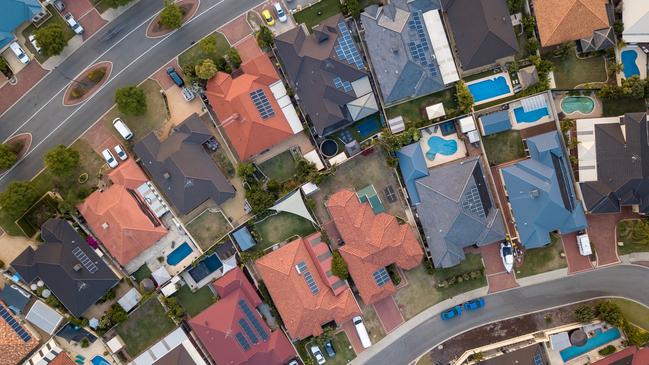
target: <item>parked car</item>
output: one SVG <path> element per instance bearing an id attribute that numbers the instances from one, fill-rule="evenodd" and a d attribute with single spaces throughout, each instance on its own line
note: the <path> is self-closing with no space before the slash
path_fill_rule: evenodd
<path id="1" fill-rule="evenodd" d="M 262 16 L 267 24 L 267 25 L 271 26 L 275 24 L 275 21 L 270 12 L 268 9 L 266 9 L 262 11 Z"/>
<path id="2" fill-rule="evenodd" d="M 326 361 L 322 353 L 319 348 L 319 347 L 314 345 L 310 347 L 311 352 L 315 358 L 318 364 L 321 365 L 325 363 Z"/>
<path id="3" fill-rule="evenodd" d="M 35 36 L 32 34 L 28 36 L 28 39 L 34 48 L 38 53 L 41 53 L 41 49 L 38 45 L 36 41 Z"/>
<path id="4" fill-rule="evenodd" d="M 67 13 L 64 17 L 69 26 L 71 27 L 76 34 L 80 35 L 84 33 L 84 28 L 76 21 L 71 13 Z"/>
<path id="5" fill-rule="evenodd" d="M 182 93 L 184 99 L 189 102 L 193 100 L 195 97 L 195 95 L 193 91 L 186 87 L 182 87 L 181 89 Z"/>
<path id="6" fill-rule="evenodd" d="M 119 144 L 115 146 L 114 149 L 118 158 L 123 161 L 127 159 L 128 157 L 128 156 L 123 147 Z"/>
<path id="7" fill-rule="evenodd" d="M 458 305 L 454 307 L 446 310 L 447 311 L 442 312 L 441 315 L 442 320 L 449 320 L 453 318 L 458 317 L 462 315 L 462 306 Z"/>
<path id="8" fill-rule="evenodd" d="M 353 323 L 354 324 L 358 335 L 361 341 L 362 346 L 365 348 L 369 348 L 372 344 L 362 319 L 360 316 L 357 316 L 352 319 Z"/>
<path id="9" fill-rule="evenodd" d="M 327 341 L 324 346 L 325 348 L 325 350 L 328 356 L 333 359 L 336 355 L 336 353 L 333 346 L 331 339 L 330 341 Z"/>
<path id="10" fill-rule="evenodd" d="M 54 0 L 53 4 L 56 9 L 60 12 L 63 12 L 65 9 L 65 3 L 62 1 L 64 0 Z"/>
<path id="11" fill-rule="evenodd" d="M 578 232 L 577 233 L 577 238 L 576 236 L 579 251 L 582 256 L 588 256 L 592 255 L 592 250 L 588 234 L 584 231 L 580 231 Z"/>
<path id="12" fill-rule="evenodd" d="M 105 149 L 102 151 L 102 155 L 106 162 L 110 168 L 114 168 L 118 166 L 119 163 L 117 161 L 109 149 Z"/>
<path id="13" fill-rule="evenodd" d="M 19 60 L 20 62 L 24 64 L 28 64 L 30 62 L 30 58 L 29 57 L 20 45 L 16 42 L 12 42 L 9 47 Z"/>
<path id="14" fill-rule="evenodd" d="M 184 81 L 176 71 L 173 66 L 171 66 L 167 68 L 167 73 L 172 80 L 177 86 L 182 88 L 185 84 Z"/>
<path id="15" fill-rule="evenodd" d="M 287 16 L 279 2 L 274 3 L 274 5 L 278 20 L 283 23 L 287 21 L 288 20 Z"/>
<path id="16" fill-rule="evenodd" d="M 119 118 L 115 118 L 113 121 L 113 125 L 114 127 L 122 137 L 126 140 L 130 140 L 133 136 L 133 134 L 126 124 Z"/>
<path id="17" fill-rule="evenodd" d="M 291 360 L 288 364 L 289 365 L 299 365 L 299 362 L 295 359 Z"/>
<path id="18" fill-rule="evenodd" d="M 465 302 L 463 306 L 464 310 L 471 311 L 484 307 L 485 303 L 484 298 L 479 298 L 475 299 Z"/>

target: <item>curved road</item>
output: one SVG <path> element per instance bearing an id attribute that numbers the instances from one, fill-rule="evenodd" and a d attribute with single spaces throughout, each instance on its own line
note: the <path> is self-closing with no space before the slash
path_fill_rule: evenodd
<path id="1" fill-rule="evenodd" d="M 152 18 L 161 10 L 162 1 L 141 0 L 93 36 L 11 108 L 0 117 L 0 142 L 14 135 L 27 132 L 33 134 L 32 147 L 24 159 L 0 177 L 0 191 L 12 180 L 28 180 L 43 168 L 42 157 L 47 150 L 59 144 L 69 145 L 87 129 L 113 105 L 115 88 L 130 84 L 138 84 L 196 41 L 253 7 L 263 2 L 263 0 L 201 0 L 199 8 L 193 18 L 180 29 L 163 37 L 152 39 L 145 36 L 147 26 Z M 86 101 L 79 105 L 67 107 L 62 104 L 64 90 L 70 83 L 69 79 L 75 77 L 89 66 L 100 61 L 110 61 L 114 64 L 112 74 L 104 86 Z"/>
<path id="2" fill-rule="evenodd" d="M 382 340 L 363 352 L 354 360 L 354 364 L 388 365 L 409 364 L 421 355 L 452 337 L 471 329 L 493 322 L 534 312 L 600 297 L 625 297 L 649 306 L 649 287 L 646 280 L 649 275 L 649 268 L 633 265 L 617 265 L 611 267 L 594 270 L 551 281 L 492 294 L 485 297 L 486 305 L 484 309 L 473 313 L 468 313 L 456 320 L 442 321 L 438 313 L 424 312 L 414 318 L 424 315 L 429 317 L 413 328 L 406 323 L 392 332 Z"/>

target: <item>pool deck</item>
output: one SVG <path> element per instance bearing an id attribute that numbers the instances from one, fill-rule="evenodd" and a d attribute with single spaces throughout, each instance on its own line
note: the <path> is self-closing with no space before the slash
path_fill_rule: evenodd
<path id="1" fill-rule="evenodd" d="M 472 85 L 487 80 L 491 80 L 496 78 L 500 76 L 504 77 L 510 90 L 510 92 L 506 94 L 502 94 L 495 97 L 479 101 L 474 103 L 474 106 L 476 106 L 494 101 L 496 100 L 514 95 L 513 88 L 508 72 L 503 72 L 501 73 L 495 74 L 476 80 L 467 83 L 466 86 Z"/>
<path id="2" fill-rule="evenodd" d="M 586 114 L 576 111 L 571 113 L 567 113 L 562 109 L 561 104 L 564 98 L 571 96 L 567 94 L 559 94 L 554 96 L 554 101 L 557 112 L 564 113 L 566 117 L 573 119 L 595 118 L 603 116 L 603 106 L 601 102 L 598 98 L 593 95 L 580 95 L 593 99 L 595 103 L 594 109 L 590 113 Z"/>
<path id="3" fill-rule="evenodd" d="M 517 130 L 522 130 L 540 125 L 546 123 L 555 121 L 552 113 L 551 106 L 549 105 L 547 106 L 549 115 L 541 117 L 540 119 L 534 122 L 518 122 L 515 116 L 514 109 L 522 107 L 520 101 L 515 101 L 517 102 L 510 103 L 509 113 L 510 119 L 512 122 L 512 129 Z M 546 100 L 547 103 L 547 97 Z"/>
<path id="4" fill-rule="evenodd" d="M 627 50 L 633 50 L 637 53 L 636 64 L 640 73 L 640 79 L 647 79 L 647 55 L 639 48 L 635 46 L 630 45 L 625 47 L 621 49 L 616 48 L 616 62 L 622 63 L 621 53 Z M 617 72 L 616 79 L 618 86 L 621 86 L 621 80 L 625 78 L 624 71 Z"/>
<path id="5" fill-rule="evenodd" d="M 467 150 L 463 141 L 458 137 L 457 132 L 446 136 L 441 135 L 442 134 L 438 124 L 437 132 L 433 132 L 435 126 L 429 127 L 421 130 L 421 137 L 419 141 L 425 156 L 430 150 L 428 143 L 428 137 L 435 136 L 448 140 L 456 140 L 458 148 L 456 152 L 452 155 L 447 156 L 440 154 L 436 154 L 434 160 L 430 160 L 424 156 L 428 169 L 429 168 L 456 160 L 467 156 Z"/>

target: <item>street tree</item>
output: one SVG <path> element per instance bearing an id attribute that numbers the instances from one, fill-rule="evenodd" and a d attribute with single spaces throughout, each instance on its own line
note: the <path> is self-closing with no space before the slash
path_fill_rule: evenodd
<path id="1" fill-rule="evenodd" d="M 146 112 L 147 108 L 146 96 L 143 90 L 136 86 L 129 86 L 120 88 L 116 89 L 115 99 L 119 110 L 124 114 L 137 116 L 138 115 L 142 115 Z"/>
<path id="2" fill-rule="evenodd" d="M 210 79 L 215 76 L 218 71 L 217 67 L 211 59 L 204 59 L 195 66 L 195 73 L 198 78 L 206 80 Z"/>
<path id="3" fill-rule="evenodd" d="M 9 145 L 5 144 L 0 144 L 0 170 L 8 169 L 10 167 L 16 162 L 17 158 L 16 154 Z"/>
<path id="4" fill-rule="evenodd" d="M 61 53 L 67 44 L 66 38 L 64 34 L 64 25 L 60 22 L 52 22 L 52 23 L 37 30 L 34 35 L 36 42 L 41 49 L 41 52 L 46 56 L 53 56 Z"/>
<path id="5" fill-rule="evenodd" d="M 44 158 L 45 166 L 51 171 L 54 176 L 63 177 L 69 177 L 76 171 L 79 165 L 80 155 L 78 151 L 67 147 L 64 145 L 59 145 L 47 152 Z"/>
<path id="6" fill-rule="evenodd" d="M 8 186 L 6 190 L 0 194 L 0 207 L 10 219 L 14 220 L 22 216 L 29 207 L 33 205 L 38 198 L 37 192 L 31 182 L 27 181 L 13 181 Z"/>
<path id="7" fill-rule="evenodd" d="M 182 24 L 183 13 L 181 8 L 171 0 L 165 0 L 165 5 L 163 9 L 160 14 L 159 24 L 163 26 L 171 29 L 175 29 L 179 28 Z"/>
<path id="8" fill-rule="evenodd" d="M 274 44 L 274 39 L 272 31 L 267 27 L 265 26 L 261 26 L 259 31 L 257 32 L 256 36 L 257 42 L 260 47 L 261 48 L 267 50 L 271 48 Z"/>
<path id="9" fill-rule="evenodd" d="M 239 68 L 242 62 L 241 58 L 236 48 L 232 47 L 231 48 L 227 50 L 226 54 L 227 58 L 232 66 L 236 69 L 237 68 Z"/>

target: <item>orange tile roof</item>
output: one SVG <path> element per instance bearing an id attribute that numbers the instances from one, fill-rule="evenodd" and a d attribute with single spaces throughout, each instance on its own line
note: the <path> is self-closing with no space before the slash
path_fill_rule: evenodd
<path id="1" fill-rule="evenodd" d="M 77 365 L 70 357 L 67 353 L 63 352 L 61 352 L 47 365 Z"/>
<path id="2" fill-rule="evenodd" d="M 276 306 L 291 337 L 295 339 L 301 339 L 322 334 L 322 325 L 334 320 L 338 325 L 345 322 L 356 315 L 360 315 L 361 311 L 349 287 L 336 296 L 319 275 L 314 262 L 317 258 L 312 258 L 306 246 L 313 239 L 321 234 L 317 233 L 308 237 L 297 239 L 266 255 L 256 261 L 256 268 L 271 295 Z M 297 272 L 296 265 L 301 262 L 305 263 L 318 288 L 318 293 L 313 295 L 305 280 L 304 275 Z"/>
<path id="3" fill-rule="evenodd" d="M 229 74 L 220 72 L 208 82 L 206 94 L 218 117 L 233 147 L 241 160 L 246 160 L 283 141 L 294 134 L 279 105 L 273 96 L 269 86 L 280 80 L 279 76 L 271 62 L 265 54 L 261 54 L 245 62 L 240 66 L 242 74 L 233 78 Z M 272 117 L 262 119 L 249 94 L 258 89 L 263 90 L 275 113 Z"/>
<path id="4" fill-rule="evenodd" d="M 374 214 L 369 203 L 361 203 L 355 193 L 349 190 L 343 189 L 332 195 L 327 202 L 327 207 L 345 244 L 339 250 L 348 265 L 349 271 L 364 303 L 371 304 L 392 294 L 396 290 L 390 280 L 380 288 L 374 279 L 373 273 L 383 267 L 393 264 L 407 271 L 419 265 L 423 257 L 423 251 L 412 227 L 407 224 L 400 225 L 395 217 L 386 213 Z"/>
<path id="5" fill-rule="evenodd" d="M 30 334 L 31 339 L 25 343 L 4 319 L 0 319 L 0 349 L 2 350 L 2 354 L 0 357 L 0 365 L 14 365 L 20 363 L 20 361 L 32 352 L 38 345 L 38 341 L 31 332 Z M 6 311 L 10 312 L 8 308 L 0 301 L 0 306 L 4 308 Z M 11 313 L 9 314 L 18 322 L 20 320 Z M 24 326 L 23 328 L 29 332 Z"/>
<path id="6" fill-rule="evenodd" d="M 93 232 L 120 264 L 125 265 L 145 250 L 154 244 L 167 233 L 167 229 L 156 220 L 155 225 L 142 209 L 146 206 L 144 202 L 138 202 L 129 191 L 146 182 L 147 178 L 133 159 L 129 159 L 108 174 L 113 184 L 103 191 L 96 191 L 87 198 L 78 208 Z"/>
<path id="7" fill-rule="evenodd" d="M 540 42 L 543 47 L 555 45 L 588 37 L 592 35 L 593 31 L 610 27 L 606 6 L 609 0 L 532 0 L 533 6 L 540 38 Z"/>

